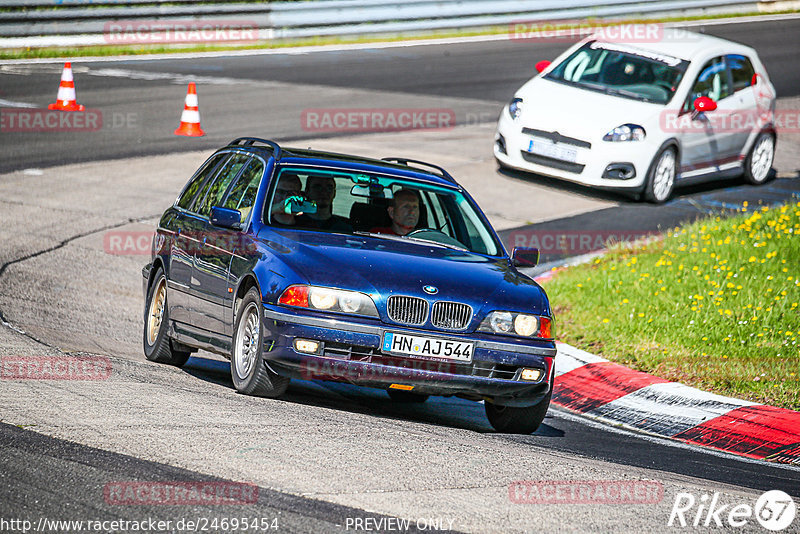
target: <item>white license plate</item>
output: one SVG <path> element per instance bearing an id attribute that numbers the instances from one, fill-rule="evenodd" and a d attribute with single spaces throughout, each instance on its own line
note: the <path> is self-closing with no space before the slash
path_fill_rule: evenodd
<path id="1" fill-rule="evenodd" d="M 385 353 L 399 354 L 423 357 L 439 358 L 464 362 L 472 362 L 473 343 L 442 339 L 388 332 L 384 332 L 382 350 Z"/>
<path id="2" fill-rule="evenodd" d="M 548 139 L 538 138 L 534 138 L 529 141 L 528 152 L 547 157 L 574 163 L 577 159 L 577 151 L 573 148 L 554 143 Z"/>

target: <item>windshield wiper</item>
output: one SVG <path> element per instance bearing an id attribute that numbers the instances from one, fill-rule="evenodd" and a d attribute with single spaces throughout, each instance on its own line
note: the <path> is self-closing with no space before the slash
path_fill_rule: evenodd
<path id="1" fill-rule="evenodd" d="M 402 236 L 398 236 L 391 234 L 376 233 L 372 232 L 364 231 L 353 231 L 352 234 L 354 235 L 374 237 L 379 238 L 383 238 L 393 240 L 403 239 Z"/>
<path id="2" fill-rule="evenodd" d="M 555 81 L 559 81 L 576 87 L 581 87 L 611 95 L 621 96 L 649 102 L 654 102 L 654 101 L 640 94 L 622 89 L 615 88 L 595 82 L 585 81 L 576 82 L 563 79 L 551 78 Z"/>
<path id="3" fill-rule="evenodd" d="M 630 97 L 633 98 L 649 102 L 652 100 L 640 94 L 622 89 L 608 87 L 605 91 L 608 94 L 612 94 Z"/>
<path id="4" fill-rule="evenodd" d="M 446 248 L 454 250 L 465 251 L 469 252 L 469 249 L 451 244 L 447 244 L 432 240 L 425 239 L 417 237 L 405 237 L 405 239 L 427 243 L 437 245 Z"/>
<path id="5" fill-rule="evenodd" d="M 408 240 L 435 245 L 450 249 L 469 252 L 469 249 L 426 239 L 415 237 L 399 236 L 391 234 L 385 234 L 362 231 L 353 231 L 353 235 L 367 236 L 381 238 L 398 241 L 408 241 Z"/>

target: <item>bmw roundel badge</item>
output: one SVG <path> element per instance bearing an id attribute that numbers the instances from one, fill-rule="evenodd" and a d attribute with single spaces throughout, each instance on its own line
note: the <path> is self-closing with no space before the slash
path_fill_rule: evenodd
<path id="1" fill-rule="evenodd" d="M 425 285 L 424 287 L 423 285 L 423 290 L 427 293 L 431 295 L 438 293 L 438 288 L 434 286 L 430 285 Z"/>

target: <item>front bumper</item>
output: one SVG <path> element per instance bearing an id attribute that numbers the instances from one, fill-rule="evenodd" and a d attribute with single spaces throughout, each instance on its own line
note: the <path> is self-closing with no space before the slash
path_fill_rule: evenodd
<path id="1" fill-rule="evenodd" d="M 413 393 L 439 395 L 456 395 L 476 400 L 484 399 L 510 406 L 527 406 L 537 404 L 551 389 L 556 348 L 554 342 L 518 342 L 513 339 L 476 333 L 458 334 L 422 330 L 379 323 L 374 319 L 343 316 L 269 305 L 264 305 L 265 359 L 272 370 L 280 374 L 297 378 L 332 380 L 385 389 L 393 384 L 412 388 Z M 382 335 L 386 331 L 474 342 L 473 358 L 470 363 L 383 354 L 381 350 Z M 315 354 L 301 353 L 294 348 L 295 338 L 320 341 L 320 347 Z M 542 370 L 541 378 L 536 382 L 519 380 L 522 367 Z"/>
<path id="2" fill-rule="evenodd" d="M 640 142 L 622 142 L 616 143 L 594 140 L 588 148 L 569 146 L 577 151 L 577 161 L 573 164 L 553 159 L 531 155 L 526 151 L 533 134 L 524 133 L 522 124 L 513 120 L 504 113 L 500 118 L 495 136 L 494 155 L 498 162 L 507 167 L 519 170 L 557 178 L 596 188 L 638 191 L 643 188 L 649 167 L 659 146 L 652 137 Z M 628 179 L 616 179 L 609 176 L 608 168 L 623 166 L 634 169 L 635 176 Z"/>

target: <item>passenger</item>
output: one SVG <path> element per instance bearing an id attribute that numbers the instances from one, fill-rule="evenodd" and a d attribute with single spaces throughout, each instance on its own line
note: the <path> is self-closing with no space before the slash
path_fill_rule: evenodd
<path id="1" fill-rule="evenodd" d="M 336 182 L 334 178 L 326 176 L 318 176 L 312 175 L 307 178 L 306 182 L 305 195 L 308 200 L 316 202 L 317 209 L 316 213 L 309 213 L 307 219 L 303 220 L 308 226 L 321 229 L 347 233 L 352 232 L 353 229 L 347 218 L 332 213 L 332 206 L 336 193 Z"/>
<path id="2" fill-rule="evenodd" d="M 416 228 L 419 221 L 420 209 L 418 196 L 413 190 L 405 189 L 401 189 L 394 194 L 391 204 L 387 208 L 388 213 L 391 220 L 391 226 L 387 227 L 376 227 L 371 229 L 372 233 L 392 234 L 400 236 L 405 236 Z"/>
<path id="3" fill-rule="evenodd" d="M 287 198 L 301 195 L 302 184 L 299 176 L 292 173 L 285 173 L 280 176 L 279 182 L 276 187 L 271 208 L 271 222 L 276 226 L 294 226 L 298 223 L 296 215 L 286 212 L 285 202 Z"/>

